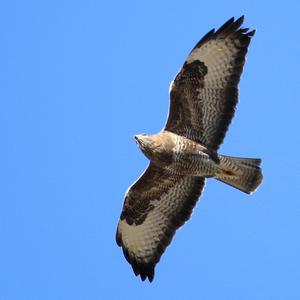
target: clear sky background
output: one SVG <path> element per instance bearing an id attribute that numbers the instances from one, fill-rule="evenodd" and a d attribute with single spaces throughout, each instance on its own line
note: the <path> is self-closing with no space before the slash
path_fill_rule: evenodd
<path id="1" fill-rule="evenodd" d="M 299 1 L 95 1 L 12 1 L 2 1 L 0 9 L 1 46 L 0 51 L 0 140 L 0 300 L 113 299 L 300 299 L 300 161 L 299 157 L 300 135 L 299 59 L 300 55 Z M 210 179 L 190 221 L 179 231 L 156 269 L 154 283 L 143 282 L 136 278 L 115 242 L 115 232 L 126 189 L 141 174 L 148 162 L 134 143 L 133 135 L 140 132 L 156 133 L 164 125 L 169 106 L 168 91 L 169 84 L 191 49 L 204 34 L 214 27 L 218 27 L 233 16 L 237 17 L 246 15 L 245 26 L 258 29 L 251 44 L 240 86 L 240 103 L 221 152 L 228 155 L 263 158 L 264 183 L 255 194 L 249 196 Z"/>

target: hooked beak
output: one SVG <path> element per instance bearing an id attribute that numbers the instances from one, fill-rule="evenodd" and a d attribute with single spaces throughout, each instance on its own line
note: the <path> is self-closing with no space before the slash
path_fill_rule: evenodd
<path id="1" fill-rule="evenodd" d="M 136 141 L 136 143 L 140 148 L 144 148 L 146 144 L 146 140 L 144 139 L 147 138 L 143 135 L 137 134 L 139 135 L 135 135 L 134 137 Z"/>
<path id="2" fill-rule="evenodd" d="M 134 137 L 136 141 L 137 144 L 140 145 L 141 145 L 142 140 L 141 135 L 135 135 Z"/>

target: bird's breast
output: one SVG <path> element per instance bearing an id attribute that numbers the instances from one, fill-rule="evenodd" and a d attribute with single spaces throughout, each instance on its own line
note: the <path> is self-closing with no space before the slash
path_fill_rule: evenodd
<path id="1" fill-rule="evenodd" d="M 195 142 L 186 138 L 178 136 L 176 140 L 175 146 L 173 149 L 173 158 L 172 162 L 168 167 L 169 170 L 173 172 L 181 175 L 202 176 L 213 176 L 217 170 L 217 166 L 215 161 L 211 159 L 210 155 L 206 152 L 206 148 Z"/>

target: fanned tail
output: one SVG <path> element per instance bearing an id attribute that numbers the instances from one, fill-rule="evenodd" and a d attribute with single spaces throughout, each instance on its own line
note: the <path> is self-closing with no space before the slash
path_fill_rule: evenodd
<path id="1" fill-rule="evenodd" d="M 228 156 L 219 155 L 220 163 L 220 167 L 217 173 L 215 178 L 244 192 L 249 194 L 255 191 L 262 182 L 263 177 L 260 166 L 261 162 L 261 159 L 249 158 L 232 157 Z"/>

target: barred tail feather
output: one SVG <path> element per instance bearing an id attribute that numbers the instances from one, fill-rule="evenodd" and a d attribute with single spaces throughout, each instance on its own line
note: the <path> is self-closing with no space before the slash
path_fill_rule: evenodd
<path id="1" fill-rule="evenodd" d="M 219 155 L 220 163 L 220 167 L 217 173 L 215 178 L 244 192 L 249 194 L 255 191 L 261 183 L 263 178 L 260 166 L 261 162 L 261 159 L 246 158 L 234 157 Z"/>

